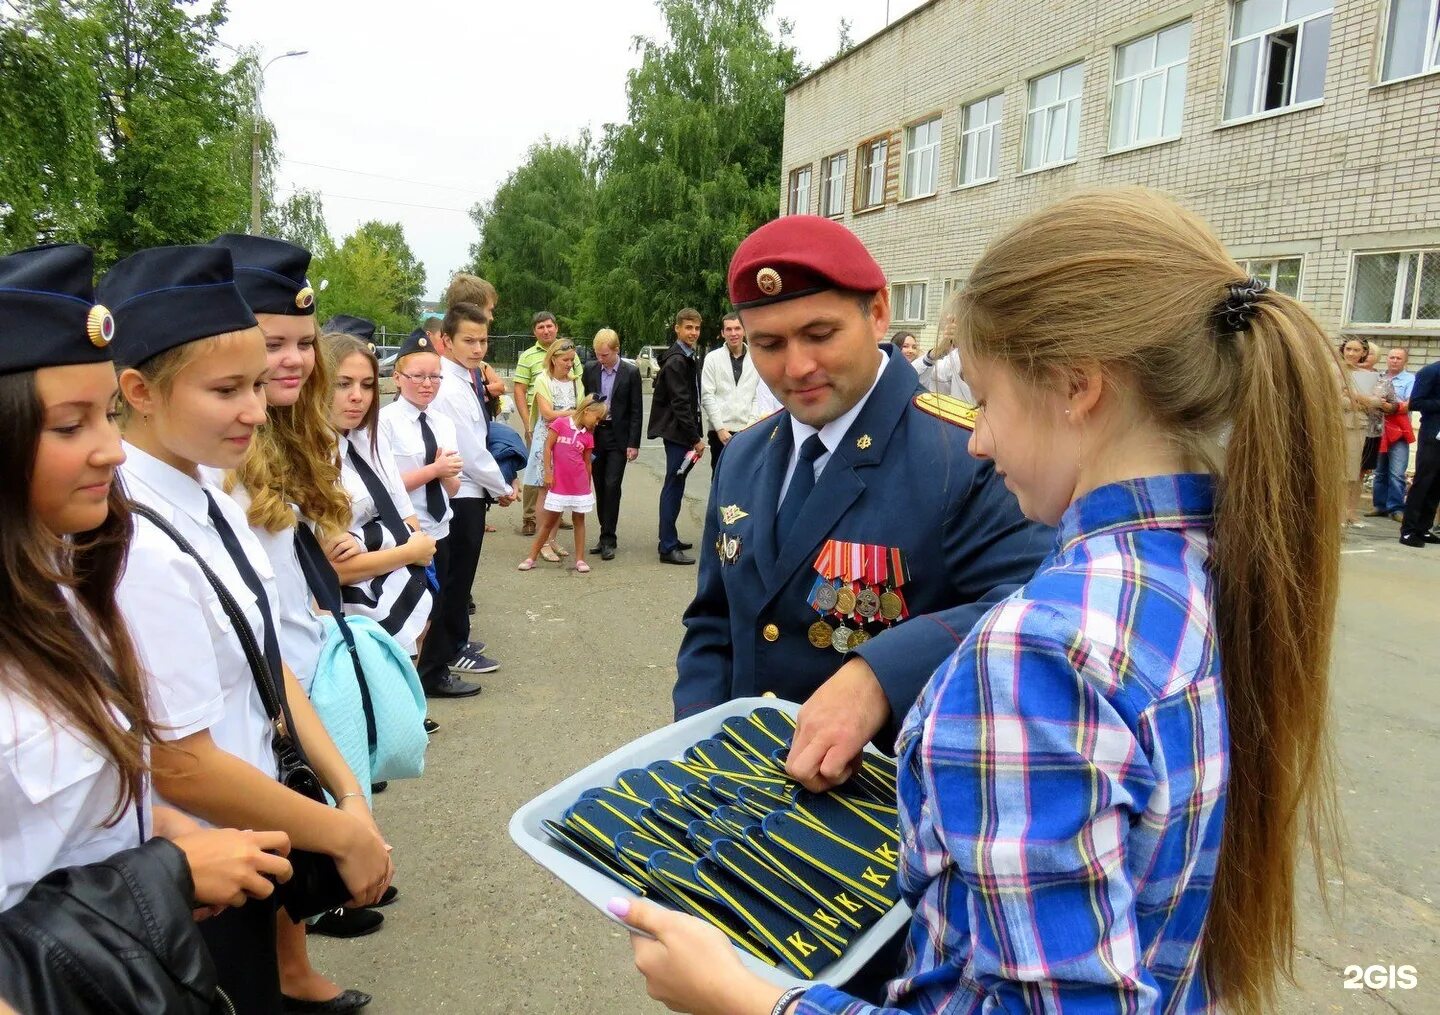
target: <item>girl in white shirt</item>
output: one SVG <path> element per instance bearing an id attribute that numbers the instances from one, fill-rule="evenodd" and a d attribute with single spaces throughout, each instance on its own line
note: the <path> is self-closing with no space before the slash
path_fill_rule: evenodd
<path id="1" fill-rule="evenodd" d="M 99 289 L 116 316 L 115 358 L 120 365 L 128 459 L 122 475 L 128 494 L 168 520 L 203 556 L 244 612 L 258 642 L 277 658 L 275 572 L 237 504 L 201 476 L 201 468 L 234 469 L 244 460 L 265 414 L 266 341 L 234 283 L 230 252 L 216 247 L 170 247 L 145 250 L 115 265 Z M 332 743 L 290 668 L 281 663 L 279 677 L 298 742 L 339 807 L 326 807 L 278 783 L 272 730 L 239 639 L 216 594 L 196 563 L 155 525 L 142 519 L 135 526 L 135 549 L 119 587 L 119 601 L 150 675 L 149 697 L 164 728 L 156 748 L 156 786 L 163 796 L 203 821 L 247 827 L 279 827 L 297 847 L 332 856 L 356 904 L 379 900 L 393 873 L 388 848 L 369 814 L 361 788 Z M 227 912 L 204 928 L 224 986 L 240 1011 L 280 1011 L 273 905 L 252 904 Z"/>

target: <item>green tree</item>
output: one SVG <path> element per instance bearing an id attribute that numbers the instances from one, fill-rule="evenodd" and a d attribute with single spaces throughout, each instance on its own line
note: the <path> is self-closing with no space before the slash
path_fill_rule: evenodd
<path id="1" fill-rule="evenodd" d="M 323 319 L 341 312 L 366 318 L 391 331 L 406 333 L 415 326 L 425 277 L 423 268 L 411 251 L 400 224 L 371 221 L 363 224 L 330 251 L 315 252 L 310 274 L 314 284 L 328 283 L 318 298 Z"/>
<path id="2" fill-rule="evenodd" d="M 579 244 L 594 213 L 597 185 L 596 158 L 588 131 L 583 133 L 578 144 L 552 142 L 548 137 L 528 151 L 525 162 L 511 173 L 490 202 L 476 205 L 470 213 L 481 237 L 471 248 L 471 270 L 493 283 L 501 295 L 494 328 L 497 333 L 526 333 L 535 310 L 548 309 L 556 314 L 563 332 L 574 335 L 580 322 L 573 267 Z"/>
<path id="3" fill-rule="evenodd" d="M 627 348 L 669 340 L 672 314 L 685 304 L 698 308 L 712 334 L 728 306 L 725 277 L 730 255 L 746 234 L 776 214 L 785 90 L 802 76 L 787 22 L 781 20 L 777 39 L 765 27 L 773 11 L 773 0 L 659 0 L 669 34 L 664 41 L 636 39 L 642 62 L 627 78 L 629 123 L 607 127 L 595 213 L 575 259 L 583 325 L 617 327 Z"/>
<path id="4" fill-rule="evenodd" d="M 411 321 L 410 328 L 418 316 L 426 282 L 424 265 L 416 258 L 404 234 L 403 225 L 398 222 L 389 223 L 372 220 L 364 223 L 358 227 L 352 238 L 359 236 L 366 238 L 392 262 L 398 277 L 394 313 Z"/>
<path id="5" fill-rule="evenodd" d="M 335 245 L 326 223 L 321 195 L 314 191 L 300 189 L 266 211 L 264 229 L 266 235 L 281 238 L 305 248 L 317 257 L 324 257 L 333 252 Z"/>

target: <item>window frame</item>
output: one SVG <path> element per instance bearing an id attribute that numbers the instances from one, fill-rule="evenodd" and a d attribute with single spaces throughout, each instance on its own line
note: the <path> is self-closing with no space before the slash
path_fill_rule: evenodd
<path id="1" fill-rule="evenodd" d="M 856 183 L 852 203 L 856 213 L 884 207 L 886 201 L 889 158 L 889 147 L 892 142 L 891 134 L 887 132 L 864 139 L 857 144 L 855 165 Z M 879 168 L 880 189 L 879 198 L 876 202 L 868 202 L 872 179 L 870 175 L 874 170 L 874 151 L 880 145 L 884 146 Z"/>
<path id="2" fill-rule="evenodd" d="M 1005 93 L 1003 89 L 963 104 L 957 113 L 958 131 L 954 187 L 960 189 L 977 186 L 998 181 L 1001 132 L 1004 121 Z M 990 174 L 968 181 L 964 179 L 967 140 L 977 137 L 982 134 L 988 134 Z M 989 104 L 999 98 L 1001 105 L 999 115 L 994 121 L 989 121 L 977 128 L 967 129 L 969 109 L 983 104 L 986 108 L 986 116 L 989 116 Z"/>
<path id="3" fill-rule="evenodd" d="M 1415 261 L 1416 282 L 1410 308 L 1412 312 L 1418 310 L 1420 295 L 1420 281 L 1423 277 L 1425 261 L 1429 256 L 1440 260 L 1440 246 L 1406 247 L 1351 251 L 1343 318 L 1347 329 L 1373 329 L 1383 331 L 1440 331 L 1440 317 L 1432 318 L 1407 317 L 1397 320 L 1395 316 L 1396 308 L 1408 286 L 1407 271 L 1397 270 L 1395 286 L 1391 296 L 1391 316 L 1388 322 L 1358 321 L 1354 320 L 1354 304 L 1358 279 L 1358 260 L 1364 257 L 1395 255 L 1399 257 L 1401 266 L 1408 266 L 1408 254 L 1418 255 Z"/>
<path id="4" fill-rule="evenodd" d="M 943 134 L 943 113 L 936 112 L 906 124 L 902 129 L 901 158 L 900 200 L 904 202 L 938 195 L 940 187 L 940 169 Z M 927 155 L 934 160 L 930 189 L 922 192 L 911 193 L 911 158 L 918 155 L 917 167 Z M 911 148 L 916 131 L 929 127 L 933 137 L 923 147 Z M 918 170 L 922 178 L 924 170 Z"/>
<path id="5" fill-rule="evenodd" d="M 1221 90 L 1221 127 L 1315 107 L 1324 102 L 1324 83 L 1329 71 L 1328 53 L 1333 39 L 1335 4 L 1332 0 L 1328 8 L 1302 16 L 1238 38 L 1234 34 L 1241 0 L 1228 0 L 1227 21 L 1227 41 L 1223 58 L 1224 86 Z M 1296 33 L 1296 45 L 1290 57 L 1294 69 L 1288 85 L 1290 101 L 1269 109 L 1257 108 L 1267 78 L 1268 60 L 1264 41 L 1267 37 L 1293 28 Z M 1331 18 L 1331 28 L 1328 34 L 1324 71 L 1321 77 L 1321 92 L 1316 98 L 1296 100 L 1294 94 L 1299 82 L 1301 63 L 1304 52 L 1304 25 L 1322 18 Z M 1237 47 L 1258 39 L 1260 46 L 1248 112 L 1229 116 L 1233 55 Z M 1282 0 L 1286 10 L 1294 0 Z"/>
<path id="6" fill-rule="evenodd" d="M 927 323 L 929 279 L 899 279 L 891 282 L 890 287 L 892 318 L 893 323 L 910 325 L 923 324 Z M 908 307 L 902 307 L 896 296 L 897 289 L 905 287 L 907 292 L 917 286 L 921 289 L 921 304 L 919 317 L 906 317 L 900 315 L 908 311 Z"/>
<path id="7" fill-rule="evenodd" d="M 820 200 L 819 215 L 831 218 L 843 218 L 845 211 L 844 201 L 846 182 L 849 169 L 848 150 L 841 150 L 823 158 L 820 163 Z M 836 164 L 836 160 L 840 160 L 838 173 L 834 172 Z M 836 196 L 835 188 L 838 184 L 838 201 L 834 200 Z M 832 205 L 836 206 L 831 210 Z"/>
<path id="8" fill-rule="evenodd" d="M 810 195 L 813 185 L 813 164 L 805 164 L 794 168 L 790 171 L 787 192 L 787 215 L 809 214 Z M 799 192 L 799 180 L 802 173 L 806 180 L 804 189 L 805 199 L 802 207 L 797 199 Z"/>
<path id="9" fill-rule="evenodd" d="M 1285 261 L 1297 261 L 1299 265 L 1296 275 L 1296 292 L 1293 297 L 1298 300 L 1303 299 L 1306 276 L 1305 254 L 1282 254 L 1237 259 L 1238 263 L 1246 273 L 1258 278 L 1272 289 L 1279 291 L 1275 283 L 1279 273 L 1278 268 L 1279 263 Z M 1267 275 L 1260 275 L 1255 271 L 1256 265 L 1270 264 L 1270 270 Z"/>
<path id="10" fill-rule="evenodd" d="M 1077 161 L 1079 148 L 1079 129 L 1083 111 L 1085 59 L 1081 59 L 1031 77 L 1026 83 L 1027 105 L 1022 142 L 1022 173 L 1038 172 L 1067 165 Z M 1076 121 L 1076 147 L 1074 152 L 1066 154 L 1062 149 L 1062 157 L 1056 160 L 1042 161 L 1034 165 L 1028 165 L 1030 151 L 1032 118 L 1042 113 L 1047 116 L 1044 143 L 1048 145 L 1052 121 L 1048 116 L 1055 110 L 1063 108 L 1065 115 L 1065 136 L 1068 144 L 1072 103 Z M 1035 94 L 1039 83 L 1053 76 L 1057 78 L 1056 92 L 1057 96 L 1054 101 L 1037 108 Z M 1064 72 L 1080 67 L 1080 88 L 1078 93 L 1071 97 L 1061 97 L 1060 92 Z"/>
<path id="11" fill-rule="evenodd" d="M 1109 100 L 1109 121 L 1107 133 L 1107 152 L 1118 153 L 1178 139 L 1183 136 L 1184 104 L 1190 81 L 1188 63 L 1190 49 L 1194 40 L 1193 19 L 1186 17 L 1112 46 L 1112 69 Z M 1180 59 L 1163 65 L 1155 65 L 1145 71 L 1121 78 L 1121 51 L 1128 46 L 1150 39 L 1155 39 L 1154 48 L 1158 59 L 1159 35 L 1186 26 L 1189 30 L 1184 54 Z M 1161 134 L 1141 140 L 1138 135 L 1142 106 L 1141 99 L 1145 81 L 1158 76 L 1161 80 L 1160 106 L 1161 110 Z M 1121 86 L 1131 82 L 1135 83 L 1134 99 L 1131 112 L 1131 123 L 1127 142 L 1115 145 L 1113 135 L 1117 104 Z M 1174 134 L 1165 134 L 1164 121 L 1168 102 L 1171 70 L 1183 66 L 1185 75 L 1180 102 L 1180 116 Z"/>
<path id="12" fill-rule="evenodd" d="M 1376 79 L 1378 84 L 1385 85 L 1412 80 L 1440 72 L 1440 0 L 1428 0 L 1424 62 L 1421 70 L 1389 77 L 1385 77 L 1385 68 L 1397 0 L 1386 0 L 1379 40 Z"/>

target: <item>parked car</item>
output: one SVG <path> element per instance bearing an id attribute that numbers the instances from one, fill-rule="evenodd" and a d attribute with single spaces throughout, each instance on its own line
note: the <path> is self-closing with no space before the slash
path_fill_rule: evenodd
<path id="1" fill-rule="evenodd" d="M 380 377 L 387 378 L 393 375 L 396 360 L 398 356 L 398 351 L 384 356 L 378 360 L 379 372 Z"/>
<path id="2" fill-rule="evenodd" d="M 635 359 L 635 363 L 642 379 L 653 378 L 658 371 L 660 358 L 669 347 L 657 345 L 642 347 Z"/>

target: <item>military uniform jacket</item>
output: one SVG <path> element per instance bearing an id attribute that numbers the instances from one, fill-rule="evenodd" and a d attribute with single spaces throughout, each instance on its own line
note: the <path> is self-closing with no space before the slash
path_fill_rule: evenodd
<path id="1" fill-rule="evenodd" d="M 812 646 L 806 631 L 821 617 L 808 601 L 818 576 L 813 564 L 828 539 L 900 549 L 911 571 L 904 593 L 910 616 L 852 650 L 872 667 L 891 705 L 890 723 L 877 740 L 887 746 L 925 683 L 987 609 L 1032 576 L 1053 543 L 1053 529 L 1027 521 L 991 465 L 968 455 L 969 429 L 926 412 L 915 400 L 924 393 L 909 363 L 885 361 L 879 382 L 822 471 L 783 548 L 776 545 L 774 531 L 779 493 L 793 447 L 791 420 L 784 410 L 735 435 L 728 447 L 712 486 L 700 554 L 697 594 L 687 610 L 673 697 L 677 719 L 734 698 L 772 692 L 780 698 L 804 702 L 844 661 L 834 649 Z M 716 543 L 738 539 L 739 550 L 727 562 Z"/>

